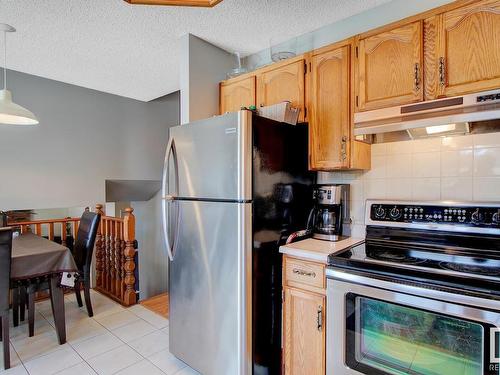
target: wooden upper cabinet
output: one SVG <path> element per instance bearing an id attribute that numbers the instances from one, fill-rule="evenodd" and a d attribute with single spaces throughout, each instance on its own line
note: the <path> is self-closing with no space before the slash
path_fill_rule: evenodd
<path id="1" fill-rule="evenodd" d="M 220 113 L 233 112 L 239 111 L 243 107 L 248 107 L 256 104 L 256 80 L 255 75 L 243 78 L 237 78 L 220 83 Z"/>
<path id="2" fill-rule="evenodd" d="M 417 21 L 391 30 L 368 36 L 361 36 L 358 43 L 357 58 L 356 92 L 357 98 L 357 110 L 362 111 L 421 101 L 423 97 L 422 78 L 423 44 L 422 21 Z"/>
<path id="3" fill-rule="evenodd" d="M 336 49 L 313 55 L 311 61 L 310 94 L 309 108 L 310 112 L 309 119 L 309 139 L 310 169 L 317 170 L 323 170 L 336 169 L 348 167 L 348 159 L 350 143 L 351 116 L 350 107 L 350 46 L 348 45 Z"/>
<path id="4" fill-rule="evenodd" d="M 436 36 L 437 60 L 435 64 L 437 71 L 434 75 L 438 78 L 439 96 L 452 96 L 492 89 L 500 88 L 500 0 L 482 0 L 437 16 L 437 27 L 439 31 Z"/>
<path id="5" fill-rule="evenodd" d="M 321 295 L 290 288 L 285 288 L 284 319 L 284 341 L 285 375 L 321 374 L 325 374 L 325 329 L 324 325 L 325 315 L 325 297 Z"/>
<path id="6" fill-rule="evenodd" d="M 273 65 L 258 72 L 257 77 L 257 106 L 264 106 L 276 104 L 285 101 L 290 101 L 292 106 L 300 109 L 299 122 L 305 121 L 305 59 L 294 59 L 293 61 L 280 63 Z"/>

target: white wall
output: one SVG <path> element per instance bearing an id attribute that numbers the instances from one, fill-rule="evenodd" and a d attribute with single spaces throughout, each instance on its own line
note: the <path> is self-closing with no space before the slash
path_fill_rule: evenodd
<path id="1" fill-rule="evenodd" d="M 9 85 L 13 92 L 15 102 L 28 108 L 36 114 L 40 121 L 38 126 L 29 127 L 0 125 L 0 210 L 91 206 L 105 200 L 105 179 L 144 179 L 159 180 L 161 173 L 169 126 L 179 124 L 179 94 L 172 94 L 159 100 L 146 103 L 17 72 L 10 71 L 9 76 Z"/>
<path id="2" fill-rule="evenodd" d="M 440 200 L 481 201 L 500 202 L 500 132 L 498 133 L 482 134 L 378 144 L 372 145 L 372 170 L 365 172 L 350 172 L 318 173 L 318 183 L 348 183 L 351 187 L 351 216 L 353 220 L 352 236 L 364 236 L 365 199 Z"/>
<path id="3" fill-rule="evenodd" d="M 226 74 L 230 71 L 234 64 L 234 59 L 231 54 L 191 34 L 187 34 L 180 39 L 181 47 L 180 83 L 181 91 L 181 122 L 182 124 L 214 116 L 219 113 L 219 81 L 226 79 Z"/>
<path id="4" fill-rule="evenodd" d="M 416 1 L 402 0 L 394 0 L 384 4 L 348 18 L 323 27 L 306 34 L 302 35 L 297 38 L 297 55 L 350 37 L 355 35 L 390 23 L 425 11 L 454 1 L 452 0 L 420 0 Z M 269 48 L 249 56 L 245 60 L 245 66 L 249 69 L 272 63 Z"/>

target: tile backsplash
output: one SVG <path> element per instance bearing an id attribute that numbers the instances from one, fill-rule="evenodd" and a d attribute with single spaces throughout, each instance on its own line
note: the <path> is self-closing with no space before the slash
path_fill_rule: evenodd
<path id="1" fill-rule="evenodd" d="M 347 183 L 351 185 L 351 217 L 353 221 L 352 236 L 364 236 L 364 215 L 366 199 L 438 200 L 481 201 L 500 202 L 500 132 L 494 133 L 461 136 L 376 144 L 372 145 L 372 170 L 364 172 L 318 172 L 318 183 Z"/>

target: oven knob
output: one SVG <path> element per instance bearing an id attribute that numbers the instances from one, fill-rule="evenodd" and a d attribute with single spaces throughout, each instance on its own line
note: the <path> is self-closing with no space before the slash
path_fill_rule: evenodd
<path id="1" fill-rule="evenodd" d="M 500 209 L 498 210 L 497 211 L 497 212 L 493 214 L 492 219 L 493 224 L 498 224 L 496 225 L 500 224 Z"/>
<path id="2" fill-rule="evenodd" d="M 385 216 L 385 211 L 381 206 L 379 207 L 375 210 L 375 216 L 378 218 L 384 218 Z"/>
<path id="3" fill-rule="evenodd" d="M 401 217 L 401 211 L 395 206 L 390 212 L 390 217 L 395 220 Z"/>
<path id="4" fill-rule="evenodd" d="M 471 221 L 476 224 L 482 222 L 484 219 L 484 217 L 482 213 L 481 214 L 479 208 L 477 208 L 471 215 Z"/>

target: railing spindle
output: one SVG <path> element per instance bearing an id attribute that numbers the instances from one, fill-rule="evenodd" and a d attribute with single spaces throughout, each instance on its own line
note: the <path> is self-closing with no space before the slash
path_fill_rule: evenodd
<path id="1" fill-rule="evenodd" d="M 73 223 L 73 237 L 76 242 L 78 232 L 79 224 L 79 222 L 75 221 Z"/>
<path id="2" fill-rule="evenodd" d="M 54 223 L 49 223 L 49 239 L 50 241 L 54 241 Z"/>
<path id="3" fill-rule="evenodd" d="M 126 213 L 124 220 L 124 229 L 125 251 L 124 249 L 125 261 L 124 267 L 125 269 L 125 285 L 124 304 L 127 306 L 132 305 L 136 303 L 136 293 L 134 289 L 135 281 L 134 271 L 136 267 L 134 259 L 135 253 L 134 243 L 135 241 L 135 217 L 133 214 L 133 208 L 125 208 Z"/>
<path id="4" fill-rule="evenodd" d="M 107 219 L 104 219 L 104 250 L 105 248 L 104 257 L 104 288 L 105 290 L 109 290 L 109 224 L 108 226 L 109 222 Z"/>
<path id="5" fill-rule="evenodd" d="M 96 237 L 95 250 L 96 248 L 96 287 L 103 287 L 103 229 L 103 223 L 101 220 Z M 102 219 L 104 215 L 101 204 L 97 204 L 95 208 L 96 208 L 96 213 L 100 214 Z"/>
<path id="6" fill-rule="evenodd" d="M 67 242 L 67 233 L 66 228 L 67 222 L 61 222 L 61 244 L 64 246 L 66 246 Z"/>
<path id="7" fill-rule="evenodd" d="M 122 279 L 121 286 L 121 299 L 124 300 L 126 286 L 125 288 L 125 257 L 124 253 L 125 251 L 126 243 L 124 239 L 125 238 L 123 235 L 123 239 L 121 241 L 121 281 Z M 122 223 L 122 233 L 124 233 L 124 223 Z"/>
<path id="8" fill-rule="evenodd" d="M 110 280 L 109 291 L 111 294 L 115 294 L 116 277 L 115 266 L 115 224 L 113 220 L 110 220 L 109 224 L 110 226 L 110 243 L 109 260 Z"/>
<path id="9" fill-rule="evenodd" d="M 114 266 L 115 272 L 115 278 L 114 293 L 119 299 L 121 296 L 121 236 L 121 222 L 117 220 L 114 224 L 115 224 L 115 246 L 114 250 L 115 254 L 115 262 Z"/>

